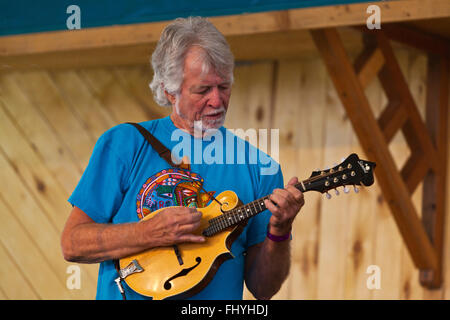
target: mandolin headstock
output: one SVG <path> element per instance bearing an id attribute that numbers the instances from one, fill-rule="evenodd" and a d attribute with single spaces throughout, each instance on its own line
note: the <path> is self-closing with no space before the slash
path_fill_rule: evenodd
<path id="1" fill-rule="evenodd" d="M 327 193 L 329 190 L 336 189 L 339 187 L 344 187 L 344 192 L 348 191 L 347 186 L 351 185 L 355 186 L 358 185 L 371 186 L 374 182 L 373 171 L 376 165 L 376 163 L 365 160 L 359 159 L 358 155 L 354 153 L 349 156 L 341 163 L 329 169 L 312 172 L 310 178 L 302 182 L 303 184 L 304 191 L 315 191 L 323 193 Z"/>

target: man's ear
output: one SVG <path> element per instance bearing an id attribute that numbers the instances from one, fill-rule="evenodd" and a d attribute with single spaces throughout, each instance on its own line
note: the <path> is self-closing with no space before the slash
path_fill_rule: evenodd
<path id="1" fill-rule="evenodd" d="M 176 97 L 172 94 L 168 93 L 165 89 L 164 92 L 167 98 L 172 105 L 175 105 L 176 99 Z"/>

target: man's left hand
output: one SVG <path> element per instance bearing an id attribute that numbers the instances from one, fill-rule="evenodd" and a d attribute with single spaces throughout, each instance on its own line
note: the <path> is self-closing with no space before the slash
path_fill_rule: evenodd
<path id="1" fill-rule="evenodd" d="M 265 200 L 266 207 L 272 214 L 269 223 L 269 232 L 274 235 L 281 236 L 291 232 L 293 221 L 304 204 L 304 197 L 302 192 L 295 187 L 298 182 L 298 177 L 292 177 L 284 189 L 275 189 L 269 197 L 269 200 Z"/>

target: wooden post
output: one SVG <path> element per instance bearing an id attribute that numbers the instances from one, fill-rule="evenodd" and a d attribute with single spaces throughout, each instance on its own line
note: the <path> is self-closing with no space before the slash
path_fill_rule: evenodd
<path id="1" fill-rule="evenodd" d="M 439 164 L 437 170 L 429 170 L 426 175 L 423 183 L 422 212 L 422 219 L 425 229 L 435 248 L 438 258 L 437 270 L 433 273 L 422 271 L 420 274 L 420 280 L 423 285 L 432 288 L 438 288 L 442 281 L 442 262 L 445 216 L 446 175 L 447 171 L 446 164 L 446 159 L 448 144 L 446 135 L 448 127 L 449 72 L 449 63 L 446 58 L 429 54 L 428 60 L 427 96 L 426 105 L 426 124 L 432 140 L 437 150 L 438 162 Z"/>

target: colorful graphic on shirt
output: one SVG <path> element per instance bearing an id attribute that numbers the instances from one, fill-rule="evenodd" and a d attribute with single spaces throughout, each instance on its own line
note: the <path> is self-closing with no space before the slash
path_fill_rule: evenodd
<path id="1" fill-rule="evenodd" d="M 150 213 L 161 208 L 170 206 L 205 207 L 215 192 L 204 193 L 200 191 L 204 181 L 201 176 L 188 170 L 177 168 L 169 168 L 161 171 L 147 179 L 140 190 L 137 196 L 137 213 L 140 220 Z"/>

